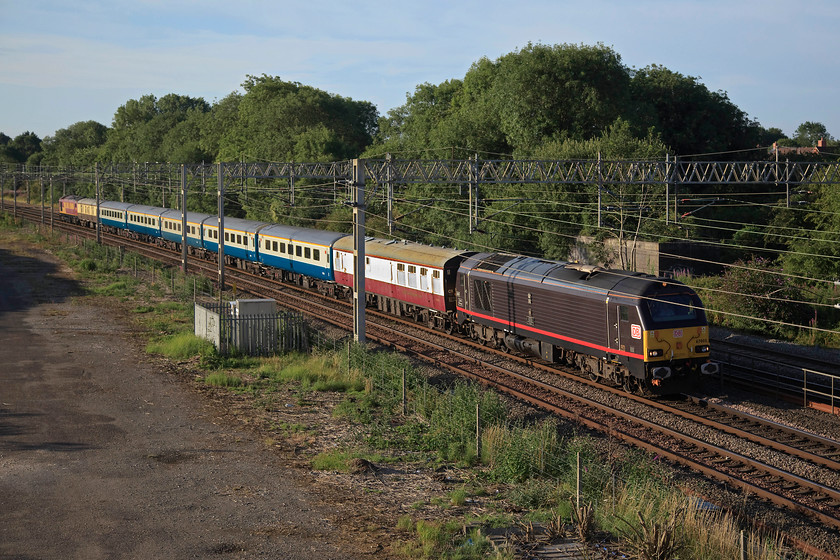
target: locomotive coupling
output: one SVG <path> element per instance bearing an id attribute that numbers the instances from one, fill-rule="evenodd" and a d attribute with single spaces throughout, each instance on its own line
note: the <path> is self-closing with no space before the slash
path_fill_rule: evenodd
<path id="1" fill-rule="evenodd" d="M 717 375 L 720 371 L 720 367 L 718 363 L 714 362 L 708 362 L 701 365 L 700 370 L 701 374 L 708 375 Z"/>
<path id="2" fill-rule="evenodd" d="M 651 372 L 654 379 L 660 381 L 669 378 L 672 374 L 671 368 L 667 367 L 657 367 L 653 368 Z"/>

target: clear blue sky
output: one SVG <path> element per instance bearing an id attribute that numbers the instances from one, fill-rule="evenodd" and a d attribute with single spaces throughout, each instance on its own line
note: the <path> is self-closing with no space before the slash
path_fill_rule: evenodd
<path id="1" fill-rule="evenodd" d="M 115 110 L 129 99 L 174 93 L 216 101 L 239 89 L 246 76 L 266 74 L 320 88 L 334 94 L 375 103 L 381 115 L 402 104 L 417 85 L 463 78 L 472 63 L 484 56 L 492 60 L 532 43 L 605 45 L 614 49 L 627 67 L 641 68 L 654 63 L 699 79 L 712 91 L 725 91 L 736 105 L 764 127 L 778 127 L 790 136 L 803 121 L 822 122 L 834 138 L 840 137 L 840 1 L 834 0 L 520 0 L 326 1 L 191 0 L 0 0 L 0 131 L 13 137 L 29 129 L 42 138 L 79 121 L 94 120 L 110 127 Z"/>

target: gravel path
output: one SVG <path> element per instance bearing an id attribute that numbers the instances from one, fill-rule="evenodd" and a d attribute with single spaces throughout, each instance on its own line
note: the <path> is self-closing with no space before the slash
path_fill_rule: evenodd
<path id="1" fill-rule="evenodd" d="M 58 263 L 41 253 L 10 251 L 6 239 L 0 238 L 0 469 L 0 558 L 127 558 L 138 559 L 230 557 L 304 559 L 355 558 L 357 552 L 341 548 L 345 538 L 331 519 L 333 513 L 308 493 L 309 478 L 299 469 L 286 468 L 278 455 L 252 434 L 219 420 L 213 409 L 188 386 L 154 368 L 126 337 L 126 329 L 101 308 L 67 301 L 80 287 L 60 270 Z"/>

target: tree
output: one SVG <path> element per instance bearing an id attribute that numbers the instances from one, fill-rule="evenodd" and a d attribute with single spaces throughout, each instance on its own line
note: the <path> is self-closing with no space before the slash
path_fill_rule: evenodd
<path id="1" fill-rule="evenodd" d="M 779 233 L 788 250 L 781 259 L 785 270 L 793 274 L 800 274 L 806 270 L 809 277 L 828 280 L 840 280 L 840 243 L 837 238 L 837 233 L 840 229 L 840 196 L 837 184 L 821 184 L 817 183 L 806 186 L 806 190 L 810 191 L 813 202 L 804 209 L 796 208 L 780 208 L 774 217 L 774 231 Z M 772 240 L 779 245 L 781 238 L 776 237 Z"/>
<path id="2" fill-rule="evenodd" d="M 702 291 L 701 295 L 709 309 L 726 310 L 734 310 L 727 314 L 709 313 L 715 322 L 724 327 L 761 333 L 788 336 L 795 333 L 792 328 L 778 323 L 789 323 L 807 325 L 813 316 L 813 309 L 810 305 L 801 303 L 806 299 L 802 287 L 780 274 L 781 270 L 763 258 L 753 258 L 747 261 L 738 261 L 719 278 L 713 279 L 709 282 L 711 291 Z"/>
<path id="3" fill-rule="evenodd" d="M 283 81 L 276 77 L 264 75 L 260 77 L 250 76 L 242 85 L 246 92 L 237 105 L 238 119 L 223 135 L 219 144 L 219 157 L 223 160 L 238 160 L 242 158 L 273 161 L 323 161 L 347 159 L 358 156 L 370 143 L 377 124 L 377 111 L 371 103 L 354 101 L 297 83 Z"/>
<path id="4" fill-rule="evenodd" d="M 53 166 L 90 166 L 96 161 L 100 149 L 104 144 L 107 138 L 107 127 L 95 121 L 90 120 L 76 123 L 65 128 L 57 130 L 54 136 L 47 136 L 42 143 L 44 152 L 42 163 Z"/>
<path id="5" fill-rule="evenodd" d="M 200 125 L 200 141 L 199 148 L 205 153 L 209 155 L 209 161 L 221 161 L 218 156 L 222 138 L 226 132 L 234 127 L 239 117 L 238 113 L 242 95 L 237 92 L 233 92 L 214 104 L 208 113 L 204 113 Z"/>
<path id="6" fill-rule="evenodd" d="M 823 124 L 818 122 L 806 121 L 798 126 L 794 135 L 794 139 L 797 145 L 805 147 L 812 146 L 817 146 L 818 140 L 823 139 L 830 142 L 833 139 Z"/>
<path id="7" fill-rule="evenodd" d="M 153 95 L 146 95 L 136 100 L 130 100 L 116 110 L 107 140 L 100 153 L 104 161 L 177 161 L 177 163 L 190 163 L 200 161 L 208 156 L 200 147 L 201 138 L 198 125 L 202 114 L 209 112 L 210 107 L 203 99 L 174 94 L 168 94 L 158 99 Z M 183 127 L 177 125 L 188 120 L 194 120 L 191 125 Z M 178 161 L 171 158 L 185 158 Z M 188 129 L 190 135 L 184 135 Z"/>
<path id="8" fill-rule="evenodd" d="M 634 73 L 631 85 L 634 104 L 647 109 L 636 111 L 636 118 L 653 118 L 646 125 L 654 126 L 661 134 L 663 140 L 676 155 L 718 154 L 722 152 L 754 148 L 760 144 L 761 130 L 758 124 L 748 119 L 747 115 L 731 102 L 725 92 L 710 92 L 696 77 L 686 76 L 657 65 L 651 65 Z"/>
<path id="9" fill-rule="evenodd" d="M 7 139 L 4 143 L 0 141 L 0 162 L 13 163 L 25 163 L 33 156 L 37 154 L 41 151 L 41 139 L 33 132 L 27 131 L 11 139 L 4 134 L 3 136 Z"/>
<path id="10" fill-rule="evenodd" d="M 498 70 L 494 79 L 491 94 L 499 115 L 501 127 L 510 145 L 520 154 L 527 155 L 546 141 L 568 138 L 583 140 L 595 137 L 620 116 L 627 106 L 630 77 L 618 54 L 601 44 L 589 46 L 529 44 L 525 49 L 501 57 L 497 62 Z"/>
<path id="11" fill-rule="evenodd" d="M 589 202 L 598 198 L 597 185 L 536 185 L 541 194 L 535 213 L 539 218 L 535 226 L 540 233 L 539 244 L 542 254 L 552 258 L 567 258 L 574 238 L 582 232 L 591 234 L 600 239 L 611 237 L 618 239 L 620 248 L 618 254 L 609 256 L 625 269 L 632 265 L 635 243 L 642 232 L 655 237 L 664 234 L 658 221 L 644 219 L 649 211 L 649 199 L 654 193 L 649 185 L 605 184 L 602 193 L 602 229 L 597 228 L 597 208 L 593 208 Z M 567 140 L 546 142 L 535 151 L 534 156 L 538 159 L 577 160 L 637 160 L 664 159 L 667 148 L 657 134 L 650 129 L 646 138 L 636 138 L 629 122 L 619 118 L 602 132 L 599 137 L 587 140 Z"/>

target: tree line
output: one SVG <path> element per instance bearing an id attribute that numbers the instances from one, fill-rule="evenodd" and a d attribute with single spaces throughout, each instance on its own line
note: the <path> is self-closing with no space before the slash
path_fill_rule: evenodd
<path id="1" fill-rule="evenodd" d="M 777 128 L 764 128 L 728 99 L 726 92 L 710 91 L 697 79 L 654 64 L 638 70 L 624 66 L 618 53 L 606 46 L 530 44 L 495 60 L 484 58 L 474 63 L 463 78 L 436 84 L 419 84 L 404 104 L 381 116 L 371 102 L 357 101 L 273 76 L 247 76 L 240 92 L 234 92 L 212 104 L 203 99 L 174 93 L 157 98 L 152 94 L 129 100 L 117 109 L 109 126 L 91 120 L 75 123 L 42 140 L 30 131 L 13 138 L 0 133 L 0 161 L 61 166 L 80 166 L 112 161 L 167 161 L 185 163 L 224 161 L 330 161 L 388 152 L 410 157 L 462 157 L 476 153 L 518 158 L 592 158 L 598 151 L 606 158 L 627 158 L 729 154 L 781 141 L 783 145 L 812 145 L 817 137 L 832 139 L 821 123 L 804 122 L 790 139 Z M 738 157 L 763 157 L 760 151 Z"/>
<path id="2" fill-rule="evenodd" d="M 484 159 L 602 160 L 663 160 L 668 157 L 726 160 L 768 159 L 768 146 L 814 146 L 819 138 L 828 142 L 827 157 L 836 159 L 837 142 L 820 122 L 804 122 L 790 138 L 777 128 L 765 128 L 734 104 L 723 91 L 711 91 L 698 79 L 655 64 L 641 69 L 627 68 L 616 51 L 603 45 L 530 44 L 495 60 L 484 58 L 474 62 L 463 78 L 417 85 L 404 104 L 381 116 L 374 105 L 268 75 L 246 77 L 241 89 L 211 104 L 202 99 L 174 93 L 162 96 L 145 95 L 119 106 L 109 126 L 93 121 L 77 122 L 42 140 L 30 131 L 13 138 L 0 133 L 0 162 L 84 167 L 106 162 L 160 162 L 281 161 L 316 162 L 392 156 L 404 159 L 465 159 L 478 155 Z M 435 244 L 507 251 L 564 259 L 578 235 L 587 234 L 598 240 L 614 237 L 627 244 L 635 240 L 699 239 L 720 244 L 721 263 L 749 263 L 748 270 L 776 271 L 818 279 L 840 279 L 840 254 L 835 237 L 840 225 L 840 196 L 834 186 L 803 188 L 791 205 L 779 204 L 779 194 L 762 186 L 748 187 L 734 203 L 724 187 L 711 185 L 691 194 L 729 201 L 684 217 L 680 222 L 662 220 L 656 190 L 649 185 L 607 185 L 602 206 L 595 208 L 593 185 L 497 185 L 475 193 L 482 220 L 471 232 L 466 224 L 468 192 L 450 185 L 404 185 L 394 203 L 400 236 Z M 231 215 L 339 230 L 349 228 L 349 212 L 316 186 L 300 180 L 294 205 L 270 189 L 284 187 L 282 183 L 244 185 L 229 195 Z M 369 228 L 376 236 L 388 235 L 379 198 L 370 205 Z M 776 276 L 771 282 L 730 278 L 756 293 L 782 294 Z M 818 290 L 826 302 L 835 296 L 803 280 L 798 300 Z M 196 209 L 212 209 L 215 201 L 198 197 Z M 153 188 L 141 202 L 159 203 Z"/>

